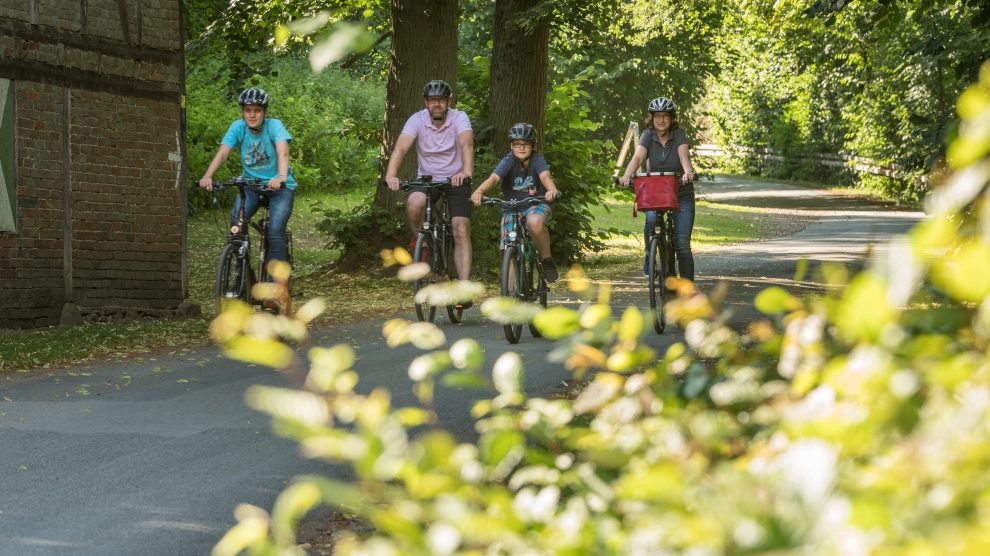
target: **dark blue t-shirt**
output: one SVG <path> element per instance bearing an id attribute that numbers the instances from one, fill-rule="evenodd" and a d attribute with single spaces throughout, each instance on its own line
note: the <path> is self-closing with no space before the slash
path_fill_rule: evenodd
<path id="1" fill-rule="evenodd" d="M 524 169 L 521 164 L 510 151 L 499 163 L 492 173 L 500 177 L 503 198 L 508 200 L 524 198 L 531 195 L 542 196 L 546 194 L 546 189 L 539 178 L 540 174 L 550 169 L 541 153 L 535 153 L 531 155 L 528 166 Z"/>

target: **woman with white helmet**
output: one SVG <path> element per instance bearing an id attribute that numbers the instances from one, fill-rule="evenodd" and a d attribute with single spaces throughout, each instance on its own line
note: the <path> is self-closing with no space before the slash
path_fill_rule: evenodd
<path id="1" fill-rule="evenodd" d="M 658 97 L 651 101 L 648 108 L 650 115 L 646 121 L 647 129 L 643 132 L 633 155 L 620 181 L 624 185 L 629 185 L 633 173 L 647 160 L 649 172 L 677 172 L 683 176 L 677 193 L 680 210 L 674 213 L 675 240 L 678 274 L 682 278 L 694 281 L 694 262 L 690 244 L 695 216 L 694 182 L 696 177 L 690 157 L 688 140 L 683 130 L 678 126 L 675 103 L 668 98 Z M 647 247 L 655 225 L 656 212 L 648 212 L 644 231 Z M 646 262 L 644 262 L 644 275 L 646 275 Z"/>

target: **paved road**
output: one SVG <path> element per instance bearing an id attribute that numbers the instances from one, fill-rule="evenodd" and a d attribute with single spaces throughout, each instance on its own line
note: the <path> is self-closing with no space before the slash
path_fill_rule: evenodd
<path id="1" fill-rule="evenodd" d="M 113 364 L 94 365 L 55 372 L 2 377 L 0 385 L 0 555 L 204 555 L 233 522 L 232 509 L 243 501 L 270 508 L 275 496 L 294 475 L 327 468 L 298 458 L 295 445 L 272 435 L 266 418 L 246 408 L 241 398 L 247 385 L 285 383 L 274 371 L 225 360 L 211 347 Z M 707 291 L 720 279 L 731 283 L 729 303 L 741 321 L 752 315 L 751 296 L 770 283 L 801 289 L 813 284 L 791 282 L 798 260 L 857 262 L 870 245 L 909 228 L 921 215 L 885 206 L 764 181 L 721 178 L 703 189 L 707 199 L 786 211 L 794 217 L 816 221 L 791 237 L 699 253 L 697 263 L 700 288 Z M 386 349 L 380 335 L 381 321 L 367 321 L 316 332 L 319 344 L 352 343 L 360 356 L 356 365 L 364 391 L 381 384 L 390 388 L 397 406 L 414 403 L 405 369 L 415 352 L 414 348 Z M 515 348 L 527 362 L 527 391 L 536 394 L 552 392 L 569 376 L 563 369 L 544 360 L 552 344 L 526 336 Z M 467 411 L 473 400 L 485 393 L 438 391 L 438 407 L 447 427 L 463 438 L 473 434 Z M 462 326 L 443 325 L 450 339 L 472 336 L 484 342 L 490 363 L 507 348 L 498 326 L 483 321 L 473 309 Z M 616 278 L 612 301 L 618 311 L 630 304 L 647 305 L 643 280 L 632 268 L 629 276 Z M 680 338 L 679 330 L 672 327 L 665 336 L 650 336 L 649 342 L 659 349 Z M 570 302 L 562 293 L 555 302 Z"/>

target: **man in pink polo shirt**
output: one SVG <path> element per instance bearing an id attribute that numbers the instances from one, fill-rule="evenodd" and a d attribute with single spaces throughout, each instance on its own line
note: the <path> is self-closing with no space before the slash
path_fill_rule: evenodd
<path id="1" fill-rule="evenodd" d="M 418 176 L 431 175 L 434 182 L 450 180 L 453 186 L 448 195 L 448 203 L 451 215 L 455 242 L 454 257 L 459 278 L 463 280 L 469 279 L 472 260 L 472 248 L 470 238 L 470 217 L 472 205 L 470 198 L 470 181 L 473 171 L 473 132 L 469 118 L 464 112 L 450 107 L 451 86 L 440 80 L 432 80 L 426 84 L 423 90 L 425 109 L 414 113 L 407 121 L 396 143 L 390 158 L 386 173 L 386 183 L 391 190 L 398 190 L 400 183 L 397 174 L 404 157 L 415 141 L 418 160 Z M 422 191 L 412 190 L 407 201 L 407 220 L 414 237 L 424 218 L 427 195 Z"/>

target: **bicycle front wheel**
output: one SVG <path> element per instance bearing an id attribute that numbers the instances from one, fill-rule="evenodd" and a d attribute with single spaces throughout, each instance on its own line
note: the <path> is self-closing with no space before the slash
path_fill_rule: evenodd
<path id="1" fill-rule="evenodd" d="M 501 274 L 501 295 L 519 301 L 525 272 L 519 263 L 519 254 L 516 246 L 511 245 L 504 249 Z M 503 327 L 507 341 L 511 344 L 517 343 L 521 336 L 522 324 L 506 323 Z"/>
<path id="2" fill-rule="evenodd" d="M 215 287 L 215 310 L 218 315 L 221 311 L 226 300 L 239 299 L 248 303 L 248 290 L 250 285 L 246 283 L 241 261 L 238 257 L 238 245 L 229 242 L 223 249 L 217 269 Z"/>
<path id="3" fill-rule="evenodd" d="M 547 285 L 543 271 L 542 266 L 537 264 L 535 260 L 527 259 L 526 264 L 526 284 L 530 293 L 529 298 L 545 309 L 547 306 Z M 528 325 L 530 331 L 533 337 L 538 338 L 543 337 L 532 321 Z"/>
<path id="4" fill-rule="evenodd" d="M 452 232 L 446 225 L 441 231 L 441 236 L 442 254 L 440 258 L 444 272 L 446 278 L 451 280 L 455 279 L 456 270 L 454 260 L 454 240 Z M 448 317 L 451 323 L 457 323 L 461 322 L 463 313 L 463 308 L 458 305 L 447 305 L 446 308 Z"/>
<path id="5" fill-rule="evenodd" d="M 429 273 L 413 282 L 413 290 L 414 296 L 423 288 L 437 282 L 437 276 L 436 272 L 437 264 L 432 236 L 426 233 L 418 234 L 414 252 L 414 261 L 427 263 L 430 268 Z M 435 318 L 436 307 L 427 303 L 422 303 L 416 302 L 415 305 L 418 321 L 433 322 Z"/>
<path id="6" fill-rule="evenodd" d="M 666 262 L 667 254 L 662 241 L 654 237 L 650 243 L 650 247 L 647 272 L 648 276 L 650 304 L 653 323 L 655 331 L 659 334 L 664 332 L 665 324 L 664 307 L 668 297 L 668 291 L 666 287 L 666 279 L 668 275 L 668 268 Z"/>

